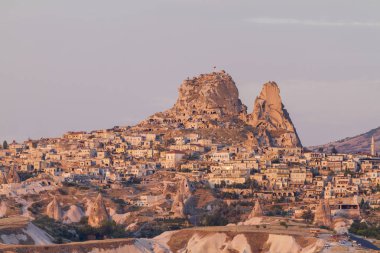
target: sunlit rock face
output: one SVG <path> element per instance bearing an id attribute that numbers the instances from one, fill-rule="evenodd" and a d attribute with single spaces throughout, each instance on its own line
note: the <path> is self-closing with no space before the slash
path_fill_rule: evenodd
<path id="1" fill-rule="evenodd" d="M 5 173 L 4 174 L 1 170 L 0 172 L 0 185 L 3 184 L 7 184 L 7 181 Z"/>
<path id="2" fill-rule="evenodd" d="M 262 217 L 264 214 L 260 203 L 259 200 L 256 200 L 254 207 L 248 218 L 249 219 L 256 217 Z"/>
<path id="3" fill-rule="evenodd" d="M 7 176 L 6 179 L 6 180 L 8 184 L 13 183 L 20 183 L 21 181 L 19 176 L 17 172 L 15 167 L 12 167 L 9 171 Z"/>
<path id="4" fill-rule="evenodd" d="M 325 243 L 322 239 L 312 238 L 306 238 L 300 235 L 286 235 L 250 232 L 238 232 L 234 231 L 226 232 L 201 231 L 189 230 L 179 230 L 166 232 L 154 238 L 150 239 L 138 238 L 140 239 L 120 239 L 97 241 L 93 241 L 57 245 L 48 245 L 31 247 L 18 245 L 13 247 L 8 247 L 6 252 L 23 253 L 39 252 L 44 253 L 52 252 L 59 253 L 123 253 L 127 252 L 140 253 L 163 253 L 180 252 L 195 253 L 202 252 L 219 253 L 236 252 L 253 253 L 257 252 L 276 253 L 284 252 L 289 253 L 312 253 L 321 251 Z"/>
<path id="5" fill-rule="evenodd" d="M 174 214 L 171 216 L 178 218 L 185 218 L 186 216 L 185 204 L 186 202 L 190 197 L 192 193 L 191 191 L 192 191 L 189 181 L 185 178 L 183 178 L 179 183 L 178 188 L 173 200 L 171 211 Z"/>
<path id="6" fill-rule="evenodd" d="M 274 82 L 269 82 L 264 85 L 260 94 L 255 100 L 253 112 L 247 115 L 247 107 L 241 102 L 237 87 L 231 76 L 224 71 L 202 74 L 196 77 L 187 79 L 183 81 L 179 89 L 178 99 L 172 108 L 163 112 L 159 112 L 153 115 L 136 126 L 153 131 L 160 129 L 167 131 L 182 129 L 188 129 L 194 131 L 201 131 L 204 129 L 211 129 L 215 130 L 215 138 L 221 140 L 225 137 L 236 140 L 237 143 L 243 143 L 248 147 L 254 147 L 259 146 L 288 148 L 301 147 L 301 143 L 290 117 L 282 102 L 278 85 Z M 201 138 L 209 138 L 209 136 L 204 136 Z M 233 138 L 227 135 L 231 134 Z"/>
<path id="7" fill-rule="evenodd" d="M 197 77 L 183 81 L 183 82 L 179 89 L 179 96 L 177 101 L 172 110 L 173 112 L 182 113 L 183 116 L 191 117 L 193 115 L 214 114 L 220 117 L 225 116 L 234 116 L 238 117 L 240 113 L 246 111 L 246 107 L 244 106 L 239 98 L 239 92 L 231 76 L 223 71 L 219 72 L 215 72 L 208 74 L 203 74 Z"/>
<path id="8" fill-rule="evenodd" d="M 269 82 L 264 84 L 260 94 L 255 100 L 253 112 L 248 117 L 247 123 L 255 128 L 255 136 L 259 143 L 259 144 L 267 146 L 284 147 L 300 147 L 301 143 L 294 126 L 287 111 L 284 107 L 280 94 L 280 90 L 278 86 L 275 82 Z"/>
<path id="9" fill-rule="evenodd" d="M 94 203 L 93 204 L 89 213 L 88 224 L 93 227 L 98 227 L 102 226 L 105 222 L 110 221 L 110 217 L 107 210 L 103 200 L 102 194 L 99 193 Z"/>
<path id="10" fill-rule="evenodd" d="M 145 125 L 150 124 L 171 127 L 177 127 L 191 129 L 220 128 L 241 123 L 245 124 L 241 120 L 246 117 L 246 107 L 239 98 L 239 92 L 231 76 L 224 71 L 207 73 L 198 76 L 184 80 L 179 89 L 178 99 L 172 108 L 163 112 L 154 114 L 140 124 Z"/>
<path id="11" fill-rule="evenodd" d="M 55 220 L 60 221 L 62 220 L 62 210 L 60 205 L 55 196 L 52 201 L 48 204 L 46 212 L 46 215 L 51 218 Z"/>
<path id="12" fill-rule="evenodd" d="M 320 200 L 320 202 L 315 212 L 314 223 L 317 225 L 322 226 L 331 227 L 332 223 L 331 210 L 329 205 L 328 200 Z"/>
<path id="13" fill-rule="evenodd" d="M 80 222 L 80 221 L 84 215 L 84 214 L 81 208 L 76 205 L 71 205 L 68 211 L 64 214 L 63 219 L 64 223 L 75 223 Z"/>

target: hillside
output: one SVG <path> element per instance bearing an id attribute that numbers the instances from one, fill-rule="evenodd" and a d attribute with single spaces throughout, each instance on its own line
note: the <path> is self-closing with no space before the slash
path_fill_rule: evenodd
<path id="1" fill-rule="evenodd" d="M 377 152 L 379 152 L 378 146 L 380 142 L 380 126 L 367 132 L 353 137 L 350 137 L 323 145 L 313 146 L 309 147 L 310 150 L 317 151 L 322 148 L 325 152 L 330 152 L 334 146 L 338 152 L 345 153 L 370 153 L 371 140 L 372 136 L 373 136 L 377 145 Z"/>

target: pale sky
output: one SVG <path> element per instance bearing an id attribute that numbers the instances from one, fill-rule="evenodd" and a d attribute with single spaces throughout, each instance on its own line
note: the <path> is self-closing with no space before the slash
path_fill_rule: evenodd
<path id="1" fill-rule="evenodd" d="M 177 97 L 177 90 L 182 80 L 203 73 L 211 72 L 213 65 L 231 74 L 239 89 L 241 98 L 251 111 L 252 105 L 264 82 L 269 80 L 276 81 L 280 86 L 284 104 L 288 110 L 304 145 L 320 144 L 365 132 L 380 125 L 380 0 L 259 1 L 251 0 L 140 0 L 101 0 L 0 0 L 0 140 L 8 140 L 59 136 L 70 130 L 89 130 L 134 124 L 154 113 L 172 107 Z"/>

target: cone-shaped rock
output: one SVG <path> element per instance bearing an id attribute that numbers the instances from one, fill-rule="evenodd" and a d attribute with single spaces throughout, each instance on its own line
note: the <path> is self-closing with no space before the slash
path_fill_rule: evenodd
<path id="1" fill-rule="evenodd" d="M 109 221 L 110 219 L 110 217 L 107 210 L 103 200 L 102 194 L 100 193 L 99 193 L 94 203 L 93 204 L 89 213 L 88 224 L 93 227 L 99 227 L 105 222 Z"/>
<path id="2" fill-rule="evenodd" d="M 6 216 L 8 208 L 7 203 L 4 201 L 0 201 L 0 218 L 4 217 L 5 216 Z"/>
<path id="3" fill-rule="evenodd" d="M 264 214 L 260 203 L 258 199 L 257 199 L 255 203 L 255 205 L 250 215 L 249 214 L 249 219 L 256 217 L 262 217 Z"/>
<path id="4" fill-rule="evenodd" d="M 55 196 L 52 201 L 48 204 L 46 211 L 47 216 L 53 219 L 58 221 L 62 220 L 62 210 L 60 205 Z"/>
<path id="5" fill-rule="evenodd" d="M 185 216 L 185 206 L 183 198 L 183 194 L 178 192 L 177 193 L 174 198 L 172 205 L 171 212 L 173 213 L 172 217 L 177 218 L 184 218 Z"/>
<path id="6" fill-rule="evenodd" d="M 76 205 L 71 205 L 69 209 L 65 214 L 63 218 L 65 224 L 66 223 L 76 223 L 80 221 L 84 215 L 84 213 L 81 208 Z"/>
<path id="7" fill-rule="evenodd" d="M 0 171 L 0 184 L 7 184 L 7 180 L 5 175 L 4 172 Z"/>
<path id="8" fill-rule="evenodd" d="M 184 178 L 183 178 L 180 183 L 179 188 L 179 190 L 178 191 L 183 194 L 185 199 L 188 199 L 186 198 L 190 197 L 192 191 L 190 183 L 188 179 Z"/>
<path id="9" fill-rule="evenodd" d="M 19 176 L 17 172 L 15 167 L 12 167 L 9 171 L 7 177 L 7 182 L 8 184 L 13 183 L 20 183 L 21 181 Z"/>
<path id="10" fill-rule="evenodd" d="M 260 145 L 280 147 L 300 147 L 301 143 L 294 126 L 286 109 L 285 109 L 280 96 L 280 90 L 278 86 L 275 82 L 269 82 L 264 85 L 260 94 L 255 100 L 253 113 L 248 116 L 248 123 L 256 128 L 255 136 L 258 140 Z"/>
<path id="11" fill-rule="evenodd" d="M 315 213 L 314 222 L 317 225 L 322 226 L 331 227 L 332 223 L 331 214 L 331 210 L 328 201 L 322 200 L 320 200 L 320 202 L 316 209 Z"/>
<path id="12" fill-rule="evenodd" d="M 171 210 L 173 213 L 173 217 L 177 217 L 182 218 L 186 217 L 185 212 L 185 202 L 190 198 L 191 194 L 191 189 L 192 191 L 189 181 L 185 178 L 183 178 L 179 183 L 177 191 L 173 201 Z"/>

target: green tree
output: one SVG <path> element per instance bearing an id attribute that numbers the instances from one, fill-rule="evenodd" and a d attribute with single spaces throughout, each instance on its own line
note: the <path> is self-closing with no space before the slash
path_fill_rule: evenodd
<path id="1" fill-rule="evenodd" d="M 305 220 L 306 223 L 311 223 L 313 221 L 314 217 L 314 216 L 313 212 L 309 209 L 305 211 L 302 214 L 301 218 Z"/>
<path id="2" fill-rule="evenodd" d="M 7 141 L 5 140 L 4 139 L 3 145 L 3 149 L 8 149 L 9 146 L 8 145 Z"/>
<path id="3" fill-rule="evenodd" d="M 281 220 L 280 225 L 286 228 L 287 230 L 288 226 L 287 223 L 283 221 L 282 222 Z"/>
<path id="4" fill-rule="evenodd" d="M 360 209 L 365 210 L 371 209 L 370 208 L 370 206 L 368 202 L 364 201 L 364 199 L 362 199 L 359 205 L 360 207 Z"/>

